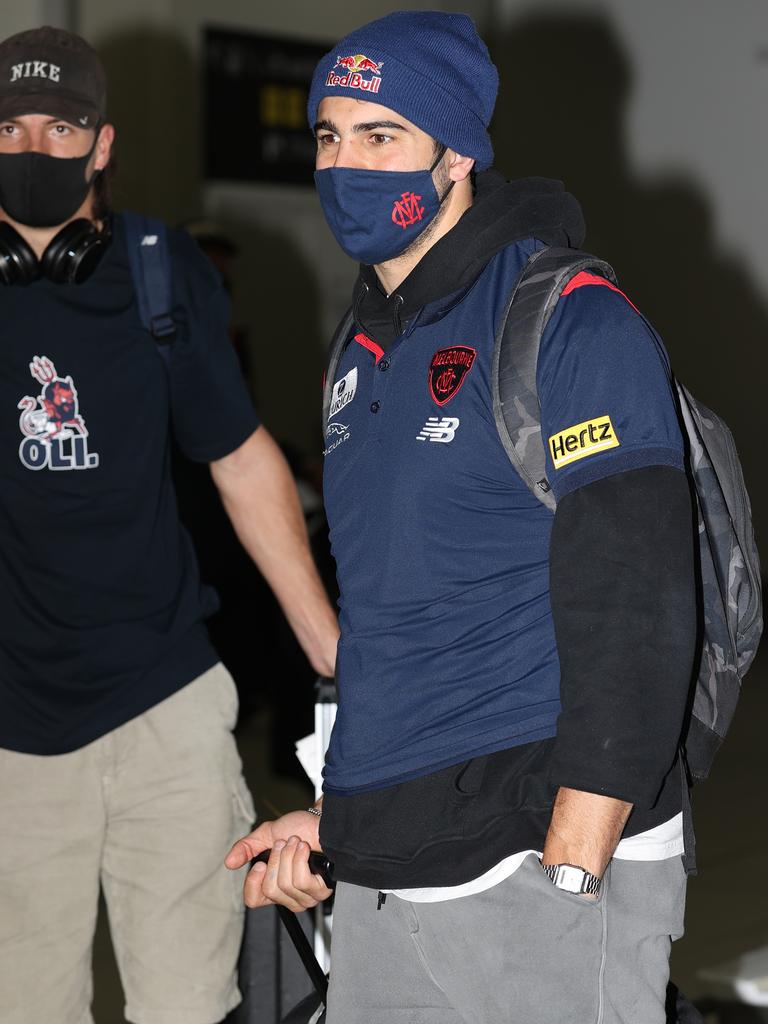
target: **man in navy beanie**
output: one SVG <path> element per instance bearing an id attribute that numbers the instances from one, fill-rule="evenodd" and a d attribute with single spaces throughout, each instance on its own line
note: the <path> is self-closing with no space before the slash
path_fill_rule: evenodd
<path id="1" fill-rule="evenodd" d="M 310 849 L 325 851 L 337 877 L 328 1024 L 565 1024 L 663 1024 L 670 942 L 682 934 L 685 885 L 682 824 L 683 786 L 677 753 L 694 658 L 696 629 L 691 508 L 680 434 L 667 370 L 649 325 L 613 283 L 582 272 L 565 288 L 542 337 L 536 375 L 548 486 L 557 498 L 555 512 L 537 499 L 512 465 L 497 432 L 492 391 L 495 338 L 511 293 L 529 259 L 547 246 L 579 247 L 585 233 L 580 207 L 556 180 L 508 181 L 493 169 L 489 129 L 498 75 L 469 17 L 455 13 L 394 12 L 349 34 L 320 61 L 312 81 L 308 118 L 317 140 L 316 185 L 329 224 L 342 249 L 360 264 L 341 355 L 329 383 L 326 433 L 325 497 L 340 587 L 339 710 L 324 768 L 324 797 L 315 807 L 263 824 L 234 847 L 226 861 L 233 869 L 270 847 L 270 860 L 251 869 L 244 892 L 249 907 L 279 902 L 298 912 L 329 896 L 329 889 L 307 868 Z"/>

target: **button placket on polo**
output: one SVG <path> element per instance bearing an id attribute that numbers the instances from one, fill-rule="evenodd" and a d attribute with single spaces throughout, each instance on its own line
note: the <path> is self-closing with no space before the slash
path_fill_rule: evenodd
<path id="1" fill-rule="evenodd" d="M 369 420 L 368 434 L 370 438 L 378 438 L 382 431 L 387 409 L 387 396 L 392 370 L 393 357 L 391 351 L 381 357 L 374 367 L 370 393 L 371 399 L 368 412 Z"/>

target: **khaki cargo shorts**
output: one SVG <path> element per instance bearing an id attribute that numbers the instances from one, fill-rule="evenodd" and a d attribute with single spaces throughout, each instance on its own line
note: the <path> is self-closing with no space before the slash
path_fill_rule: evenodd
<path id="1" fill-rule="evenodd" d="M 250 830 L 255 815 L 232 734 L 237 714 L 237 693 L 229 673 L 219 664 L 147 712 L 76 752 L 44 758 L 0 749 L 0 1021 L 4 1024 L 91 1024 L 91 950 L 100 886 L 104 889 L 115 952 L 126 997 L 126 1018 L 139 1024 L 215 1024 L 240 1002 L 235 969 L 243 927 L 242 872 L 228 872 L 221 863 L 232 841 Z"/>

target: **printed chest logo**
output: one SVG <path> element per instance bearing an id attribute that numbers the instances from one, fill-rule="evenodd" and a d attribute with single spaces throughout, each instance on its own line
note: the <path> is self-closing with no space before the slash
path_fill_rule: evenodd
<path id="1" fill-rule="evenodd" d="M 443 417 L 441 420 L 436 417 L 429 417 L 426 423 L 416 438 L 419 441 L 427 441 L 441 443 L 448 443 L 452 442 L 460 423 L 459 418 L 453 417 Z"/>
<path id="2" fill-rule="evenodd" d="M 378 93 L 381 85 L 381 70 L 384 62 L 375 62 L 363 54 L 344 56 L 338 55 L 333 69 L 328 73 L 325 84 L 329 87 L 339 87 L 365 91 L 373 94 Z M 342 68 L 342 74 L 335 73 L 337 68 Z M 364 77 L 367 73 L 371 77 Z"/>
<path id="3" fill-rule="evenodd" d="M 358 382 L 358 369 L 355 367 L 335 384 L 333 389 L 328 419 L 330 420 L 341 412 L 341 410 L 351 403 L 355 396 Z"/>
<path id="4" fill-rule="evenodd" d="M 476 349 L 466 346 L 455 346 L 438 350 L 432 357 L 429 368 L 428 381 L 431 397 L 439 406 L 443 406 L 454 397 L 464 382 L 476 359 Z"/>
<path id="5" fill-rule="evenodd" d="M 62 377 L 57 374 L 56 367 L 48 357 L 36 355 L 29 365 L 31 375 L 43 388 L 38 396 L 24 396 L 17 405 L 20 410 L 19 426 L 23 437 L 19 449 L 19 458 L 27 469 L 36 471 L 46 468 L 57 471 L 94 469 L 99 465 L 99 455 L 88 450 L 88 431 L 79 409 L 78 394 L 71 376 Z"/>
<path id="6" fill-rule="evenodd" d="M 560 469 L 569 464 L 578 460 L 608 449 L 620 446 L 620 442 L 613 427 L 610 416 L 606 415 L 577 424 L 551 436 L 549 440 L 550 455 L 555 469 Z"/>
<path id="7" fill-rule="evenodd" d="M 349 439 L 351 435 L 348 426 L 338 422 L 333 422 L 328 424 L 325 434 L 328 443 L 326 447 L 323 451 L 323 455 L 327 456 L 334 450 Z"/>

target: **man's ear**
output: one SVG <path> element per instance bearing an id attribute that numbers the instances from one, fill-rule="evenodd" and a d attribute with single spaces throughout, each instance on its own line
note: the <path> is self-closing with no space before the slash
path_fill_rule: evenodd
<path id="1" fill-rule="evenodd" d="M 455 182 L 459 182 L 468 178 L 475 163 L 475 159 L 470 157 L 464 156 L 457 153 L 450 149 L 445 152 L 448 159 L 448 174 L 450 179 Z"/>
<path id="2" fill-rule="evenodd" d="M 109 162 L 110 157 L 115 135 L 115 130 L 112 124 L 106 123 L 100 128 L 95 147 L 95 156 L 94 171 L 103 170 Z"/>

